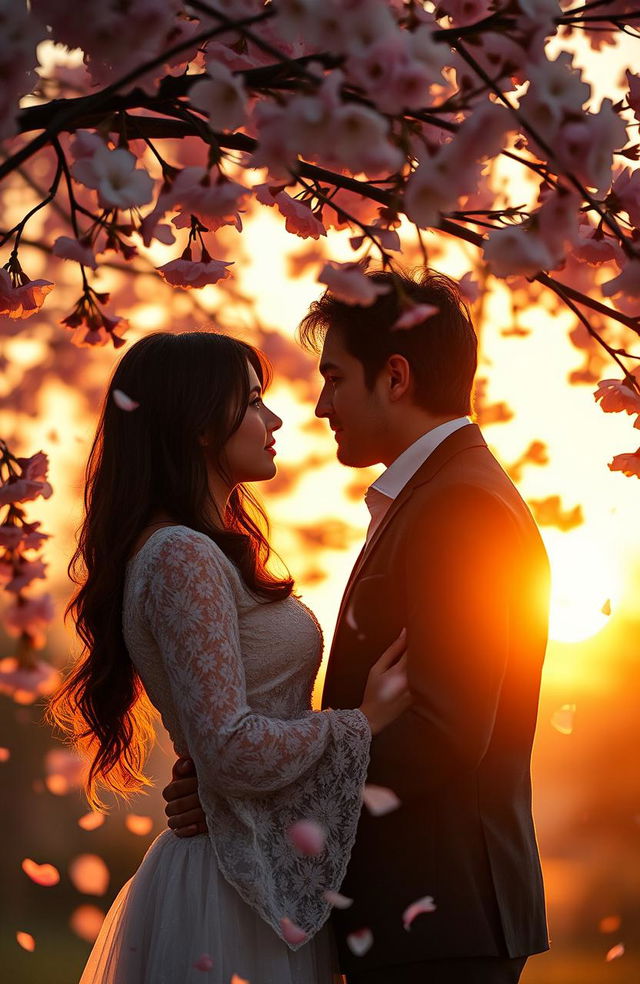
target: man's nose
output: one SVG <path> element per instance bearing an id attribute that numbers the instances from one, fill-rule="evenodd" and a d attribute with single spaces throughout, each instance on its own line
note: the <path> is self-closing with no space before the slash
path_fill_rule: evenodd
<path id="1" fill-rule="evenodd" d="M 322 418 L 330 416 L 331 408 L 331 401 L 327 394 L 327 386 L 323 387 L 323 388 L 315 408 L 315 414 L 318 418 Z"/>

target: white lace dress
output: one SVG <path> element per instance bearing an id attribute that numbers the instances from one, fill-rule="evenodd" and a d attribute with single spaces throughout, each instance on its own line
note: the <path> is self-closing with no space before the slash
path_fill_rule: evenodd
<path id="1" fill-rule="evenodd" d="M 210 539 L 181 525 L 157 529 L 128 565 L 124 597 L 123 624 L 127 648 L 178 754 L 188 755 L 196 762 L 200 798 L 207 817 L 208 834 L 181 840 L 167 829 L 154 841 L 133 878 L 124 886 L 109 912 L 80 981 L 84 984 L 230 984 L 234 974 L 252 984 L 331 984 L 337 973 L 324 891 L 340 889 L 354 840 L 369 757 L 370 729 L 360 710 L 310 711 L 310 698 L 321 657 L 321 632 L 311 613 L 295 598 L 262 605 L 247 590 L 234 565 Z M 302 858 L 289 843 L 285 831 L 299 819 L 314 819 L 327 830 L 326 848 L 320 856 Z M 306 943 L 285 943 L 280 922 L 285 917 L 309 934 Z"/>

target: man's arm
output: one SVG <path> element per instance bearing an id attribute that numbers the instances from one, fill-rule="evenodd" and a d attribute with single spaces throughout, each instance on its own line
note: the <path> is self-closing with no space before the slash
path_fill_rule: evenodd
<path id="1" fill-rule="evenodd" d="M 198 783 L 194 764 L 190 758 L 178 758 L 174 764 L 172 771 L 172 781 L 163 789 L 162 794 L 167 804 L 165 811 L 168 818 L 168 825 L 178 837 L 184 838 L 207 832 L 206 819 L 198 795 Z"/>

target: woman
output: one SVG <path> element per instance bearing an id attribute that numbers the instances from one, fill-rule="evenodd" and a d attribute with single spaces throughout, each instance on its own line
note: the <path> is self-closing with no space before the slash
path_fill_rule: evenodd
<path id="1" fill-rule="evenodd" d="M 196 766 L 209 833 L 184 841 L 165 830 L 154 842 L 133 879 L 122 890 L 108 914 L 80 984 L 183 984 L 194 981 L 228 984 L 234 973 L 254 984 L 328 984 L 336 971 L 327 921 L 331 906 L 324 894 L 339 890 L 355 835 L 371 737 L 409 706 L 401 639 L 374 665 L 359 709 L 317 712 L 310 709 L 312 686 L 321 660 L 321 634 L 313 615 L 292 595 L 293 581 L 268 572 L 269 545 L 255 517 L 257 506 L 243 482 L 268 480 L 276 474 L 274 433 L 283 423 L 261 400 L 269 376 L 262 356 L 245 343 L 211 332 L 155 333 L 136 343 L 121 359 L 112 378 L 88 464 L 84 520 L 71 570 L 80 587 L 69 605 L 85 650 L 52 706 L 53 717 L 91 755 L 88 796 L 98 806 L 100 785 L 124 795 L 146 781 L 142 771 L 146 748 L 153 737 L 152 705 L 158 710 L 178 754 L 191 756 Z M 292 845 L 289 830 L 299 820 L 313 820 L 326 831 L 326 846 L 304 856 Z"/>

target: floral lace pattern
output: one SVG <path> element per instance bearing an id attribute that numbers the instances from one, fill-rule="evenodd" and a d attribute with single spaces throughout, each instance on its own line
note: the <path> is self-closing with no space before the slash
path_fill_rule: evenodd
<path id="1" fill-rule="evenodd" d="M 176 526 L 157 530 L 128 565 L 122 624 L 128 649 L 150 697 L 160 713 L 178 754 L 188 754 L 196 763 L 201 801 L 221 872 L 237 891 L 281 936 L 280 919 L 287 917 L 309 934 L 316 933 L 331 913 L 322 893 L 340 888 L 355 837 L 369 757 L 370 729 L 360 710 L 312 711 L 310 705 L 313 682 L 320 663 L 322 641 L 318 625 L 304 606 L 293 597 L 268 604 L 258 602 L 245 586 L 236 568 L 211 539 L 186 527 Z M 286 828 L 299 819 L 314 819 L 328 831 L 325 850 L 317 857 L 300 857 L 286 838 Z"/>

